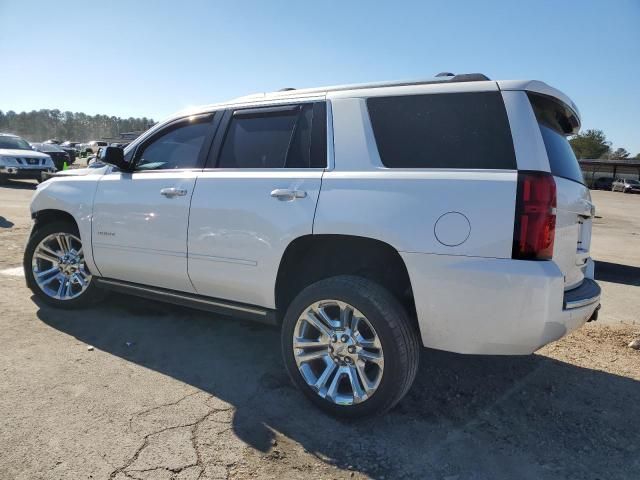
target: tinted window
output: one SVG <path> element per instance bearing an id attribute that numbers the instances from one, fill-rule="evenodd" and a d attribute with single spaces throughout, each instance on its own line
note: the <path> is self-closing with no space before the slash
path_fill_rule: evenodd
<path id="1" fill-rule="evenodd" d="M 567 139 L 563 134 L 552 128 L 540 122 L 540 128 L 549 160 L 551 173 L 556 176 L 565 178 L 579 182 L 584 183 L 583 175 L 578 162 L 572 149 Z"/>
<path id="2" fill-rule="evenodd" d="M 579 164 L 571 147 L 565 135 L 572 130 L 575 120 L 571 112 L 562 104 L 548 96 L 533 94 L 529 94 L 529 98 L 540 127 L 550 165 L 550 170 L 553 175 L 584 183 L 583 176 Z"/>
<path id="3" fill-rule="evenodd" d="M 173 127 L 166 133 L 156 138 L 150 143 L 143 147 L 142 151 L 137 153 L 138 162 L 136 166 L 136 170 L 177 169 L 197 168 L 200 150 L 211 124 L 207 121 L 196 123 L 185 124 L 177 127 Z"/>
<path id="4" fill-rule="evenodd" d="M 499 92 L 473 92 L 368 98 L 367 104 L 379 153 L 383 164 L 391 168 L 454 168 L 477 169 L 516 169 L 515 155 L 505 108 Z"/>
<path id="5" fill-rule="evenodd" d="M 222 147 L 217 167 L 224 168 L 306 168 L 310 167 L 311 145 L 311 134 L 313 119 L 313 104 L 306 104 L 299 106 L 291 106 L 249 110 L 236 112 L 230 121 Z"/>

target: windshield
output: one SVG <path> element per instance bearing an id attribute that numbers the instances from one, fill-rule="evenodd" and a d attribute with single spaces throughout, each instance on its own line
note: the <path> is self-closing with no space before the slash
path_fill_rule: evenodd
<path id="1" fill-rule="evenodd" d="M 31 145 L 23 139 L 19 137 L 7 136 L 0 136 L 0 148 L 3 149 L 31 150 Z"/>
<path id="2" fill-rule="evenodd" d="M 626 180 L 626 183 L 633 185 L 640 185 L 640 181 L 639 183 L 637 180 L 630 179 L 632 180 Z"/>

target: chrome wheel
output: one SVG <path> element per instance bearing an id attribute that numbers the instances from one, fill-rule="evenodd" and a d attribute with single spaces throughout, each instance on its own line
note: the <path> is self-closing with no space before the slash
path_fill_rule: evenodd
<path id="1" fill-rule="evenodd" d="M 299 371 L 305 381 L 319 396 L 339 405 L 349 405 L 361 403 L 372 396 L 380 384 L 384 368 L 384 357 L 381 343 L 373 326 L 362 313 L 349 304 L 336 300 L 324 300 L 310 305 L 299 317 L 294 329 L 293 346 L 295 361 Z"/>
<path id="2" fill-rule="evenodd" d="M 59 300 L 70 300 L 78 297 L 87 289 L 91 281 L 91 275 L 85 265 L 82 244 L 79 238 L 69 233 L 61 232 L 48 235 L 35 248 L 32 259 L 32 270 L 35 282 L 42 291 L 49 297 Z"/>

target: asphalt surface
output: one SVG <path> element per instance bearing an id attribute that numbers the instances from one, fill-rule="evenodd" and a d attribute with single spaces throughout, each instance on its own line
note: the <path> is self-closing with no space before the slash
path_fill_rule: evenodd
<path id="1" fill-rule="evenodd" d="M 55 310 L 37 303 L 25 286 L 19 265 L 30 223 L 27 205 L 35 185 L 18 181 L 0 190 L 0 479 L 120 479 L 316 478 L 555 479 L 640 479 L 640 440 L 637 423 L 640 413 L 640 352 L 625 346 L 640 334 L 640 197 L 606 192 L 593 192 L 599 216 L 594 225 L 592 252 L 597 261 L 597 275 L 603 288 L 603 307 L 600 320 L 529 357 L 464 356 L 429 350 L 423 352 L 417 381 L 405 399 L 387 416 L 354 424 L 339 422 L 318 412 L 290 384 L 280 358 L 279 335 L 275 329 L 126 296 L 112 296 L 98 308 L 72 312 Z"/>

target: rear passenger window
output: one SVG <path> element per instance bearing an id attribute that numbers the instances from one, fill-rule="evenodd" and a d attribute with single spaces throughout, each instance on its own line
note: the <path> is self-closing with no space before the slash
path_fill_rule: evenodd
<path id="1" fill-rule="evenodd" d="M 373 97 L 366 100 L 378 149 L 383 165 L 389 168 L 450 168 L 473 169 L 517 169 L 510 129 L 503 101 L 499 92 L 454 93 L 382 97 Z"/>
<path id="2" fill-rule="evenodd" d="M 313 123 L 327 120 L 314 113 L 319 109 L 311 104 L 241 110 L 235 111 L 230 121 L 221 149 L 217 165 L 220 168 L 303 168 L 318 167 L 322 168 L 326 166 L 326 135 L 321 144 L 317 134 L 312 136 L 312 128 L 315 132 L 318 126 Z M 317 160 L 319 151 L 323 151 L 325 159 L 323 164 Z M 312 166 L 312 158 L 316 159 Z"/>

